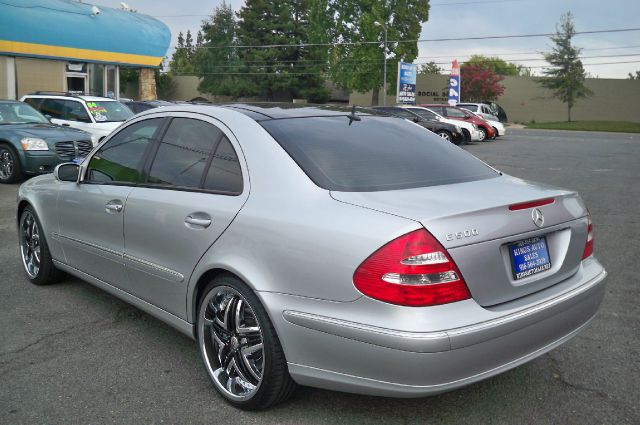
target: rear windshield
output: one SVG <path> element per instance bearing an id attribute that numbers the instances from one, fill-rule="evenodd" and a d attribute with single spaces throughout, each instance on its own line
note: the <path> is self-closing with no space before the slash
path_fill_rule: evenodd
<path id="1" fill-rule="evenodd" d="M 333 116 L 271 120 L 259 122 L 288 153 L 317 185 L 328 190 L 358 192 L 404 189 L 456 183 L 491 178 L 498 175 L 495 171 L 470 154 L 419 126 L 399 118 L 372 116 L 361 116 L 361 121 L 353 121 L 350 126 L 348 116 Z"/>

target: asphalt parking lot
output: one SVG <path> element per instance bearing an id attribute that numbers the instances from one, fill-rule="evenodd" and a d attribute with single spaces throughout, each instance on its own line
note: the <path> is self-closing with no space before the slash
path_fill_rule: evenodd
<path id="1" fill-rule="evenodd" d="M 249 413 L 230 408 L 214 391 L 201 364 L 196 343 L 164 324 L 82 281 L 71 280 L 49 287 L 33 287 L 24 277 L 18 255 L 14 213 L 18 185 L 0 186 L 0 424 L 24 424 L 253 423 L 301 424 L 338 423 L 567 424 L 640 424 L 640 268 L 638 260 L 640 253 L 640 135 L 524 130 L 510 130 L 508 135 L 494 142 L 472 144 L 464 148 L 502 171 L 524 178 L 580 191 L 591 211 L 595 228 L 595 252 L 610 274 L 608 291 L 599 315 L 583 333 L 563 346 L 527 364 L 486 381 L 450 393 L 423 399 L 386 399 L 303 388 L 289 402 L 265 412 Z"/>

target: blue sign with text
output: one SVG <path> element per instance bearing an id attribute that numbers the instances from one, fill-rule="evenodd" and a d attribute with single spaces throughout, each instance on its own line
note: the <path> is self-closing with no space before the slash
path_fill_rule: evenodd
<path id="1" fill-rule="evenodd" d="M 398 62 L 398 71 L 397 94 L 396 102 L 400 104 L 415 104 L 416 90 L 417 65 L 402 62 Z"/>

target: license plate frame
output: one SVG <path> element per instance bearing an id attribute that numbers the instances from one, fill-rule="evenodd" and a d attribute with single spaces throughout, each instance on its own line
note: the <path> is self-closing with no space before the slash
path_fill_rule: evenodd
<path id="1" fill-rule="evenodd" d="M 517 241 L 508 245 L 508 249 L 510 258 L 512 276 L 515 282 L 549 270 L 551 269 L 552 264 L 547 241 L 546 236 L 538 236 Z"/>

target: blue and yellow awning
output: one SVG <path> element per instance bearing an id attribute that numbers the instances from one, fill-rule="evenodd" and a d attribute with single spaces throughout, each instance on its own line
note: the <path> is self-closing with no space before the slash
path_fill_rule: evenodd
<path id="1" fill-rule="evenodd" d="M 171 35 L 167 26 L 159 20 L 146 15 L 99 6 L 100 14 L 96 15 L 92 14 L 92 5 L 68 0 L 1 0 L 0 5 L 0 55 L 8 55 L 51 58 L 87 62 L 96 62 L 147 67 L 156 67 L 160 65 L 169 47 Z"/>

